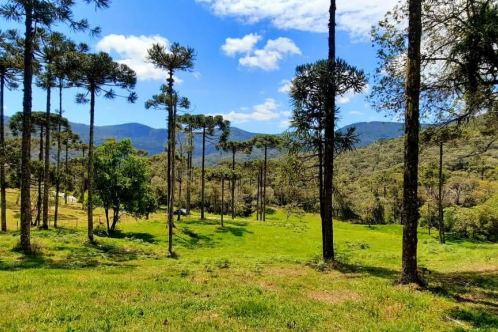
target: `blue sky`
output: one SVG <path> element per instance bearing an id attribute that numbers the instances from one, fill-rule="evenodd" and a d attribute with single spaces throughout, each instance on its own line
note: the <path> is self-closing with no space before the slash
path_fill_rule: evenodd
<path id="1" fill-rule="evenodd" d="M 186 73 L 177 73 L 176 89 L 192 101 L 192 113 L 221 114 L 231 120 L 234 126 L 253 132 L 279 133 L 285 130 L 291 109 L 290 102 L 285 88 L 293 77 L 296 66 L 327 57 L 327 29 L 328 0 L 150 0 L 146 1 L 120 0 L 113 3 L 109 9 L 96 12 L 92 6 L 78 5 L 75 11 L 76 18 L 88 18 L 91 24 L 102 28 L 102 35 L 93 39 L 81 33 L 70 33 L 63 25 L 55 29 L 67 33 L 75 42 L 87 42 L 93 51 L 103 50 L 110 53 L 115 60 L 128 64 L 137 71 L 138 79 L 136 90 L 139 98 L 136 104 L 130 104 L 120 99 L 110 101 L 100 97 L 97 101 L 96 125 L 107 125 L 136 122 L 156 128 L 164 128 L 166 119 L 165 112 L 145 109 L 144 103 L 152 95 L 157 93 L 160 85 L 164 82 L 164 74 L 144 62 L 146 50 L 153 42 L 168 44 L 175 42 L 195 48 L 198 55 L 194 70 Z M 388 10 L 394 6 L 396 0 L 337 0 L 338 22 L 337 45 L 338 56 L 371 74 L 376 66 L 375 52 L 368 38 L 370 27 Z M 341 109 L 340 126 L 362 121 L 386 120 L 384 115 L 371 110 L 364 95 L 342 97 L 339 101 Z M 77 105 L 74 101 L 77 90 L 65 90 L 64 99 L 64 115 L 74 122 L 89 123 L 88 105 Z M 21 91 L 6 91 L 6 114 L 10 115 L 21 110 Z M 45 92 L 35 89 L 33 100 L 35 112 L 45 110 Z M 2 26 L 13 28 L 15 24 L 2 22 Z"/>

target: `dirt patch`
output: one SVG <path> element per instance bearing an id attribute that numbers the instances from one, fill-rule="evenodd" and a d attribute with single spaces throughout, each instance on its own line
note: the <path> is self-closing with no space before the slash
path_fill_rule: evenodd
<path id="1" fill-rule="evenodd" d="M 261 281 L 256 283 L 257 285 L 264 289 L 273 289 L 275 287 L 274 283 L 266 281 Z"/>
<path id="2" fill-rule="evenodd" d="M 334 305 L 338 305 L 348 301 L 353 301 L 355 302 L 360 300 L 362 296 L 358 293 L 350 290 L 332 290 L 330 291 L 316 291 L 309 294 L 308 293 L 308 297 L 314 300 Z"/>
<path id="3" fill-rule="evenodd" d="M 268 275 L 272 276 L 287 277 L 300 277 L 308 275 L 309 273 L 305 267 L 297 265 L 292 265 L 294 266 L 273 266 L 265 267 L 264 271 L 264 275 L 268 276 Z"/>
<path id="4" fill-rule="evenodd" d="M 384 315 L 384 320 L 390 321 L 394 321 L 398 318 L 400 311 L 401 313 L 404 309 L 404 307 L 403 305 L 399 303 L 394 303 L 396 304 L 390 305 L 386 308 L 383 317 Z"/>

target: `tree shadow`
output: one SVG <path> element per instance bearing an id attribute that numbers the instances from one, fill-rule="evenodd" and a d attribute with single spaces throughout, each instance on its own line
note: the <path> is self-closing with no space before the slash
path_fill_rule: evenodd
<path id="1" fill-rule="evenodd" d="M 117 239 L 126 239 L 131 241 L 136 240 L 140 240 L 140 241 L 152 244 L 157 244 L 158 242 L 155 236 L 151 234 L 147 233 L 135 232 L 124 232 L 120 230 L 117 230 L 112 233 L 108 235 L 106 234 L 98 235 L 100 236 L 112 238 Z"/>
<path id="2" fill-rule="evenodd" d="M 243 227 L 238 227 L 224 226 L 226 227 L 221 227 L 216 230 L 217 233 L 225 233 L 223 234 L 229 233 L 237 237 L 241 237 L 245 234 L 253 234 L 253 232 L 247 230 Z"/>
<path id="3" fill-rule="evenodd" d="M 186 219 L 182 219 L 179 223 L 186 225 L 212 225 L 217 226 L 221 225 L 221 221 L 218 219 L 196 219 L 184 218 Z M 225 225 L 229 224 L 235 226 L 240 227 L 244 227 L 248 225 L 248 223 L 244 221 L 240 221 L 230 220 L 229 221 L 225 221 Z"/>
<path id="4" fill-rule="evenodd" d="M 199 234 L 187 227 L 184 227 L 179 229 L 179 230 L 182 235 L 177 235 L 178 243 L 189 249 L 204 248 L 213 248 L 215 243 L 211 235 L 205 235 Z"/>

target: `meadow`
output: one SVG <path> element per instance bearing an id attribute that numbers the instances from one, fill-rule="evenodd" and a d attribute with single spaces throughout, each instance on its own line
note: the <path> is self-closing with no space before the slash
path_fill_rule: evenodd
<path id="1" fill-rule="evenodd" d="M 45 231 L 33 229 L 32 237 L 36 253 L 27 257 L 16 250 L 20 232 L 16 231 L 19 210 L 15 202 L 17 192 L 8 191 L 8 215 L 10 232 L 0 235 L 0 331 L 331 331 L 498 331 L 498 245 L 450 238 L 446 245 L 439 245 L 435 231 L 428 235 L 426 230 L 419 229 L 419 261 L 427 288 L 396 285 L 401 263 L 401 226 L 365 226 L 335 221 L 335 237 L 339 264 L 332 269 L 321 260 L 321 230 L 319 216 L 308 214 L 301 221 L 292 215 L 289 221 L 281 211 L 275 210 L 264 222 L 248 219 L 225 220 L 225 227 L 220 227 L 219 217 L 211 215 L 203 222 L 196 214 L 176 223 L 174 242 L 175 258 L 167 257 L 167 231 L 164 213 L 152 215 L 149 221 L 126 218 L 120 223 L 116 234 L 108 237 L 102 223 L 97 230 L 97 245 L 86 242 L 85 215 L 80 204 L 62 206 L 61 228 Z M 102 211 L 96 210 L 96 220 L 104 221 Z"/>

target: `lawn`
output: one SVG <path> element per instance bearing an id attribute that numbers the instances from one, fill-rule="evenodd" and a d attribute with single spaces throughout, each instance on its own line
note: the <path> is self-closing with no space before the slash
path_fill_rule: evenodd
<path id="1" fill-rule="evenodd" d="M 226 227 L 221 228 L 216 215 L 203 222 L 195 215 L 177 223 L 174 240 L 175 258 L 167 258 L 167 234 L 163 214 L 155 215 L 149 220 L 124 219 L 115 235 L 108 237 L 100 225 L 96 246 L 86 243 L 85 216 L 80 205 L 62 206 L 61 229 L 45 231 L 33 230 L 32 239 L 37 249 L 37 255 L 24 256 L 14 250 L 19 238 L 17 228 L 18 208 L 15 203 L 16 192 L 9 191 L 9 207 L 10 233 L 0 235 L 0 331 L 334 331 L 498 331 L 498 245 L 451 239 L 447 245 L 439 245 L 436 231 L 429 236 L 426 230 L 420 230 L 419 260 L 428 286 L 424 288 L 396 285 L 401 259 L 401 226 L 376 226 L 372 227 L 335 222 L 335 236 L 339 266 L 332 270 L 319 259 L 321 250 L 321 235 L 319 218 L 315 215 L 306 215 L 301 222 L 293 217 L 289 221 L 278 211 L 268 217 L 266 223 L 249 219 L 226 220 Z M 101 211 L 97 211 L 96 219 L 103 220 Z"/>

